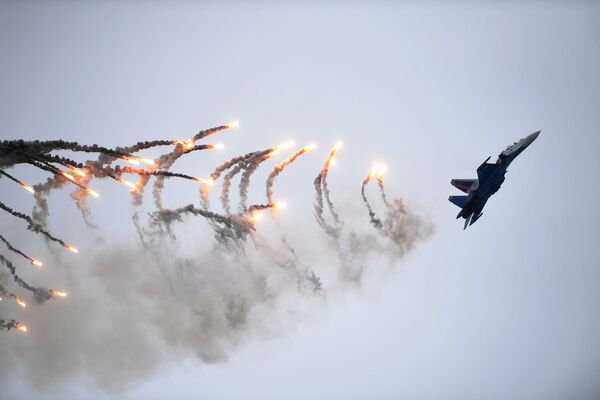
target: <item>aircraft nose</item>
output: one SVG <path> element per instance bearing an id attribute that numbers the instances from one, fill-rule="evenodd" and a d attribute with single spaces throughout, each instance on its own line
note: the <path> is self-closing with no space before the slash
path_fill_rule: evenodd
<path id="1" fill-rule="evenodd" d="M 541 132 L 542 131 L 537 131 L 531 134 L 527 137 L 527 145 L 531 144 L 534 140 L 535 141 Z"/>
<path id="2" fill-rule="evenodd" d="M 528 136 L 530 137 L 532 141 L 536 139 L 537 139 L 537 138 L 541 132 L 542 131 L 537 131 Z"/>

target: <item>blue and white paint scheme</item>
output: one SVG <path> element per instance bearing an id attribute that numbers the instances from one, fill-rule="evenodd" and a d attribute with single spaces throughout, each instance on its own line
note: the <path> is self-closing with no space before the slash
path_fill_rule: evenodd
<path id="1" fill-rule="evenodd" d="M 498 191 L 504 181 L 508 166 L 510 165 L 515 158 L 537 139 L 541 131 L 537 131 L 520 140 L 509 146 L 499 154 L 498 158 L 495 163 L 488 163 L 490 156 L 478 167 L 477 171 L 478 179 L 452 179 L 450 183 L 468 195 L 450 196 L 449 201 L 461 208 L 456 218 L 465 218 L 464 230 L 478 220 L 482 215 L 482 211 L 489 198 Z"/>

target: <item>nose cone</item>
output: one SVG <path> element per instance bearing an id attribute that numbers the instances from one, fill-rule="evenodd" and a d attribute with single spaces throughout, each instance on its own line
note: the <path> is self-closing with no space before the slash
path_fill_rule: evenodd
<path id="1" fill-rule="evenodd" d="M 525 141 L 527 146 L 531 144 L 534 140 L 535 141 L 541 132 L 542 131 L 537 131 L 527 136 Z"/>
<path id="2" fill-rule="evenodd" d="M 541 132 L 542 131 L 537 131 L 528 136 L 532 140 L 530 141 L 534 141 L 538 137 Z"/>

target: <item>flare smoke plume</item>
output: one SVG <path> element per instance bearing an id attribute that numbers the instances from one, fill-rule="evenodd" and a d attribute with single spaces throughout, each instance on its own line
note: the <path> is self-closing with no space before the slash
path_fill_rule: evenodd
<path id="1" fill-rule="evenodd" d="M 30 216 L 0 201 L 0 209 L 25 223 L 28 230 L 41 234 L 52 253 L 44 264 L 61 286 L 68 285 L 69 298 L 41 307 L 48 299 L 68 297 L 65 292 L 34 285 L 38 268 L 24 267 L 8 259 L 3 249 L 12 252 L 35 267 L 42 267 L 41 261 L 26 254 L 31 249 L 40 252 L 35 242 L 19 243 L 12 238 L 20 228 L 18 223 L 0 235 L 0 298 L 0 330 L 27 332 L 26 336 L 5 335 L 8 344 L 0 347 L 0 382 L 15 373 L 12 365 L 39 388 L 59 387 L 76 375 L 85 375 L 102 387 L 116 391 L 141 378 L 176 356 L 194 355 L 204 362 L 220 362 L 247 341 L 282 331 L 288 326 L 299 302 L 317 302 L 329 295 L 361 283 L 365 275 L 383 263 L 395 265 L 398 259 L 431 233 L 431 227 L 399 198 L 389 201 L 383 187 L 383 171 L 371 172 L 362 183 L 361 194 L 371 225 L 344 224 L 348 213 L 336 210 L 327 177 L 341 143 L 331 149 L 314 181 L 316 226 L 324 230 L 323 241 L 302 220 L 300 229 L 289 229 L 277 219 L 286 204 L 276 200 L 274 182 L 291 163 L 316 146 L 304 146 L 273 166 L 266 180 L 266 200 L 248 204 L 253 174 L 262 165 L 294 144 L 288 143 L 259 150 L 229 159 L 204 178 L 170 170 L 179 158 L 199 151 L 223 148 L 219 145 L 196 143 L 215 133 L 237 126 L 233 123 L 201 131 L 189 139 L 160 139 L 112 149 L 97 145 L 83 145 L 76 142 L 7 140 L 0 142 L 0 178 L 33 193 L 34 207 Z M 93 226 L 89 196 L 100 197 L 91 186 L 96 180 L 103 179 L 124 185 L 131 193 L 135 210 L 132 217 L 140 243 L 110 240 L 81 248 L 84 254 L 68 257 L 56 252 L 56 243 L 76 254 L 78 250 L 57 236 L 50 226 L 49 194 L 69 184 L 75 189 L 71 196 L 87 224 Z M 179 178 L 199 186 L 199 203 L 165 209 L 161 198 L 166 178 Z M 6 170 L 19 168 L 26 164 L 51 175 L 42 183 L 30 186 Z M 384 212 L 378 218 L 367 196 L 367 186 L 374 177 L 379 189 Z M 143 220 L 144 188 L 153 180 L 153 210 Z M 210 191 L 222 176 L 220 199 L 222 210 L 210 210 Z M 276 236 L 261 233 L 260 217 L 275 218 Z M 233 179 L 239 176 L 237 212 L 232 212 L 229 195 Z M 167 146 L 167 152 L 149 160 L 136 153 Z M 198 220 L 206 221 L 205 229 L 195 229 L 193 238 L 184 228 Z M 95 160 L 75 161 L 83 153 L 95 153 Z M 34 298 L 28 308 L 23 292 Z M 60 358 L 61 369 L 48 364 Z M 35 345 L 36 352 L 22 350 Z M 138 182 L 128 181 L 132 174 Z M 72 152 L 73 160 L 63 153 Z"/>

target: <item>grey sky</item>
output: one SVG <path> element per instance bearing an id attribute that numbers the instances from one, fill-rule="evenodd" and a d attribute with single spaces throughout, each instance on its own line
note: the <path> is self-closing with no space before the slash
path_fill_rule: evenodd
<path id="1" fill-rule="evenodd" d="M 600 393 L 600 317 L 596 309 L 600 301 L 598 249 L 600 150 L 600 8 L 594 3 L 437 3 L 309 4 L 126 3 L 65 2 L 52 4 L 5 2 L 0 5 L 0 138 L 63 139 L 114 146 L 163 137 L 187 138 L 200 129 L 238 118 L 242 127 L 207 141 L 226 143 L 226 151 L 183 159 L 176 169 L 206 176 L 218 160 L 294 138 L 299 144 L 318 142 L 319 153 L 307 155 L 277 181 L 277 190 L 294 211 L 311 219 L 312 181 L 328 148 L 340 138 L 345 143 L 330 179 L 333 197 L 348 210 L 362 210 L 358 191 L 361 179 L 375 160 L 388 164 L 388 192 L 401 195 L 432 222 L 436 231 L 387 276 L 369 281 L 361 290 L 333 298 L 324 305 L 311 305 L 300 322 L 271 339 L 252 341 L 221 364 L 203 365 L 191 356 L 129 386 L 122 398 L 234 398 L 589 399 Z M 505 146 L 541 128 L 540 138 L 515 161 L 501 190 L 491 199 L 478 223 L 465 232 L 447 195 L 457 194 L 449 179 L 475 177 L 475 169 L 488 155 L 495 157 Z M 114 233 L 133 238 L 128 194 L 103 181 L 96 183 L 103 200 L 92 203 L 95 221 L 108 246 Z M 67 389 L 37 392 L 17 375 L 0 375 L 11 398 L 112 398 L 82 378 Z M 86 231 L 65 191 L 51 197 L 52 225 L 66 235 Z M 0 180 L 2 199 L 28 212 L 34 202 L 5 180 Z M 194 201 L 195 190 L 170 182 L 164 197 L 170 207 Z M 19 174 L 33 182 L 43 175 L 22 167 Z M 262 185 L 256 185 L 250 195 L 262 199 Z M 2 232 L 15 223 L 2 215 Z M 52 271 L 44 271 L 46 281 L 52 282 Z"/>

